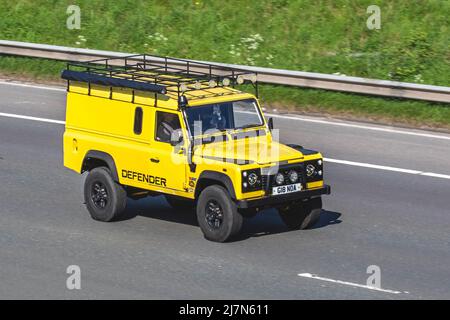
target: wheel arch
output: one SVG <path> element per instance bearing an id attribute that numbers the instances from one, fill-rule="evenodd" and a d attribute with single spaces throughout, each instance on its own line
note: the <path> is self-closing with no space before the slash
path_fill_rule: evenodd
<path id="1" fill-rule="evenodd" d="M 89 150 L 86 154 L 83 160 L 81 171 L 81 173 L 88 171 L 100 166 L 104 166 L 108 167 L 115 182 L 119 182 L 118 172 L 113 157 L 108 153 L 96 150 Z"/>
<path id="2" fill-rule="evenodd" d="M 211 171 L 203 171 L 200 175 L 197 182 L 195 192 L 195 198 L 197 199 L 200 194 L 202 190 L 211 185 L 217 184 L 223 186 L 229 193 L 232 199 L 236 199 L 236 196 L 233 184 L 230 178 L 225 174 L 219 172 Z"/>

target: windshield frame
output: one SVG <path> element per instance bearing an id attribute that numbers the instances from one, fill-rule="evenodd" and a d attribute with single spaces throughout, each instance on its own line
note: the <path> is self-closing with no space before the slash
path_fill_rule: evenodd
<path id="1" fill-rule="evenodd" d="M 232 103 L 242 101 L 248 101 L 254 103 L 258 117 L 261 123 L 260 125 L 255 124 L 254 126 L 245 128 L 245 125 L 242 127 L 231 128 L 222 130 L 217 129 L 210 132 L 207 130 L 200 135 L 194 136 L 190 126 L 187 112 L 190 109 L 200 108 L 212 105 L 216 103 L 211 103 L 201 104 L 193 106 L 189 106 L 184 110 L 183 114 L 189 135 L 191 138 L 195 138 L 216 136 L 220 136 L 240 131 L 253 130 L 257 130 L 257 129 L 261 130 L 261 127 L 265 127 L 263 128 L 268 130 L 266 121 L 259 104 L 258 100 L 255 98 L 243 98 L 245 99 L 239 98 L 241 99 L 235 99 L 218 102 L 215 104 Z"/>

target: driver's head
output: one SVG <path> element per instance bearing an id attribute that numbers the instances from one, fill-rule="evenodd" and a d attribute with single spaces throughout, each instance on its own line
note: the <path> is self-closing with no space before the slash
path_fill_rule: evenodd
<path id="1" fill-rule="evenodd" d="M 210 123 L 211 124 L 213 128 L 221 129 L 224 127 L 225 123 L 224 118 L 221 113 L 221 111 L 219 105 L 214 105 L 213 108 L 212 113 L 212 117 Z"/>

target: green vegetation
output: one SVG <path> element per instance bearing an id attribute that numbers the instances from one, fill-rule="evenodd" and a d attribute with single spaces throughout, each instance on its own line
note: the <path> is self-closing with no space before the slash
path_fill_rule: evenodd
<path id="1" fill-rule="evenodd" d="M 398 0 L 394 1 L 368 0 L 296 0 L 224 1 L 186 0 L 158 1 L 20 0 L 16 1 L 0 0 L 0 38 L 5 39 L 128 52 L 137 52 L 268 67 L 341 74 L 353 76 L 450 86 L 450 1 L 438 0 Z M 450 108 L 443 105 L 412 101 L 404 101 L 322 91 L 265 86 L 262 90 L 262 101 L 276 105 L 288 105 L 302 111 L 312 111 L 421 124 L 450 127 Z M 39 77 L 55 78 L 64 64 L 29 59 L 1 57 L 0 70 Z M 76 3 L 81 9 L 81 30 L 66 29 L 67 6 Z M 372 3 L 381 7 L 381 30 L 369 30 L 365 24 L 369 15 L 366 10 Z"/>

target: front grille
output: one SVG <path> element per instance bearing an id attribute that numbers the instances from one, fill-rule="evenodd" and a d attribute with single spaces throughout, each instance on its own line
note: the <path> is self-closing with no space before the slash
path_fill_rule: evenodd
<path id="1" fill-rule="evenodd" d="M 263 188 L 267 194 L 271 194 L 272 190 L 272 187 L 277 187 L 281 185 L 276 184 L 275 179 L 277 173 L 281 172 L 284 176 L 284 182 L 281 186 L 292 184 L 289 179 L 288 175 L 291 170 L 295 170 L 298 174 L 299 178 L 296 183 L 301 183 L 305 189 L 306 185 L 305 186 L 306 177 L 305 172 L 303 164 L 293 164 L 291 165 L 284 165 L 279 167 L 278 171 L 274 172 L 267 172 L 262 174 L 262 184 Z"/>
<path id="2" fill-rule="evenodd" d="M 261 178 L 262 182 L 262 186 L 263 190 L 267 191 L 269 187 L 268 183 L 270 180 L 269 181 L 269 176 L 264 174 L 263 174 Z"/>

